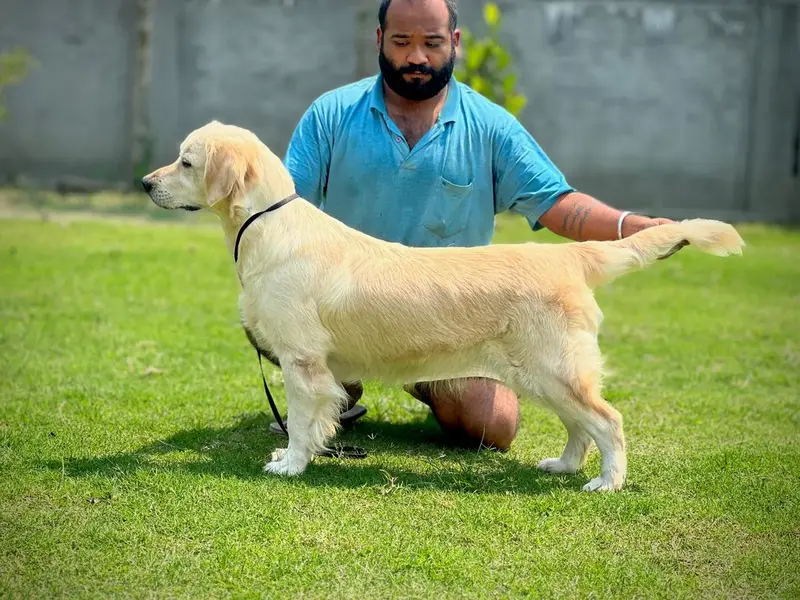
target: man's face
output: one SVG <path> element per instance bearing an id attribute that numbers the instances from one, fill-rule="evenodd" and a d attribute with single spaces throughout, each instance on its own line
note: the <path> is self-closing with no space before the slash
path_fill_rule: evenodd
<path id="1" fill-rule="evenodd" d="M 414 101 L 426 100 L 435 96 L 447 85 L 452 75 L 460 31 L 450 32 L 447 6 L 443 0 L 393 0 L 387 12 L 385 30 L 378 29 L 379 66 L 385 81 L 389 88 L 402 97 Z"/>

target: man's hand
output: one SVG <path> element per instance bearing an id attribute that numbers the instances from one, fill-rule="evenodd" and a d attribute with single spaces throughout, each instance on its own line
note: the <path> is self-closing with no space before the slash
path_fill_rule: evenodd
<path id="1" fill-rule="evenodd" d="M 653 226 L 672 223 L 675 221 L 665 218 L 652 218 L 645 216 L 630 214 L 624 218 L 622 230 L 623 238 L 628 237 L 633 234 Z"/>
<path id="2" fill-rule="evenodd" d="M 613 208 L 590 196 L 577 192 L 572 192 L 561 197 L 539 220 L 542 225 L 557 234 L 576 241 L 596 240 L 604 241 L 617 239 L 617 225 L 622 211 Z M 656 225 L 672 223 L 672 220 L 665 218 L 653 218 L 629 213 L 624 219 L 622 229 L 623 238 L 642 230 Z"/>
<path id="3" fill-rule="evenodd" d="M 674 223 L 674 221 L 666 218 L 657 218 L 643 217 L 636 215 L 628 215 L 623 223 L 623 238 L 627 237 L 645 229 L 658 225 Z M 657 260 L 663 260 L 668 258 L 690 243 L 685 240 L 672 248 L 669 252 L 659 257 Z M 627 224 L 630 219 L 631 223 Z"/>

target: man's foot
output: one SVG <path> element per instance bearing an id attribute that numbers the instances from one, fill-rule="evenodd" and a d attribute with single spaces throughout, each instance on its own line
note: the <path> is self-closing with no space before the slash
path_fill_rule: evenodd
<path id="1" fill-rule="evenodd" d="M 347 428 L 367 413 L 367 408 L 362 405 L 357 404 L 363 395 L 363 386 L 360 382 L 352 383 L 342 384 L 350 397 L 347 409 L 340 414 L 339 419 L 340 424 L 343 428 Z M 287 435 L 277 422 L 272 422 L 269 427 L 270 431 L 277 434 L 285 436 Z M 283 417 L 284 425 L 288 426 L 286 417 Z"/>

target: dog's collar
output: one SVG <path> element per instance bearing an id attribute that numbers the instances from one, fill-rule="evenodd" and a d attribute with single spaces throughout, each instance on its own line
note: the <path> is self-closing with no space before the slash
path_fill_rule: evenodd
<path id="1" fill-rule="evenodd" d="M 298 193 L 293 193 L 267 208 L 252 215 L 243 223 L 237 234 L 234 250 L 234 258 L 235 262 L 238 262 L 238 250 L 240 241 L 243 234 L 252 222 L 260 216 L 264 214 L 275 210 L 283 206 L 292 200 L 299 197 Z"/>

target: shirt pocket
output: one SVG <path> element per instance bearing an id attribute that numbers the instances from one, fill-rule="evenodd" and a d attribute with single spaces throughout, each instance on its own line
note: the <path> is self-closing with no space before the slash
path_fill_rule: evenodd
<path id="1" fill-rule="evenodd" d="M 441 176 L 436 191 L 426 213 L 424 223 L 426 228 L 439 238 L 444 239 L 452 237 L 464 231 L 468 223 L 470 208 L 470 201 L 473 191 L 474 184 L 471 180 L 467 185 L 456 184 Z"/>

